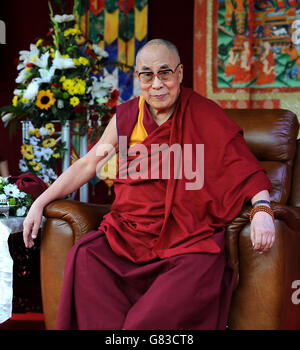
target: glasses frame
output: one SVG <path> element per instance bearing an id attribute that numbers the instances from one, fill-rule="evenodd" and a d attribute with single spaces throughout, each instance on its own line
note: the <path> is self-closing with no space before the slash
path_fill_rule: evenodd
<path id="1" fill-rule="evenodd" d="M 157 73 L 151 72 L 153 71 L 149 71 L 139 72 L 138 74 L 138 78 L 141 79 L 140 76 L 144 74 L 147 74 L 152 73 L 153 75 L 150 81 L 148 82 L 142 82 L 145 84 L 149 84 L 153 83 L 156 75 L 157 77 L 160 81 L 164 83 L 164 81 L 160 79 L 159 74 L 159 73 L 169 71 L 173 73 L 171 74 L 175 74 L 175 73 L 177 69 L 181 64 L 181 63 L 182 62 L 178 63 L 174 70 L 170 69 L 172 68 L 159 70 Z"/>

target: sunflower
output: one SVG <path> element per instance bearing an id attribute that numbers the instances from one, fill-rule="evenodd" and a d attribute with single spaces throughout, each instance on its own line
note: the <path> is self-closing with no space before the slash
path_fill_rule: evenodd
<path id="1" fill-rule="evenodd" d="M 44 109 L 48 110 L 55 102 L 56 100 L 54 97 L 53 93 L 49 90 L 42 90 L 40 91 L 39 92 L 37 96 L 36 103 L 36 104 L 40 109 Z"/>

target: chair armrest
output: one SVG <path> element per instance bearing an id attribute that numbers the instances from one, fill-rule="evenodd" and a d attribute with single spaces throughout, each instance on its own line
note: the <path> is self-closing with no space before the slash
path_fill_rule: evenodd
<path id="1" fill-rule="evenodd" d="M 289 228 L 297 232 L 300 232 L 300 207 L 290 206 L 285 205 L 278 203 L 272 203 L 272 207 L 274 212 L 275 219 L 278 219 L 284 221 Z"/>
<path id="2" fill-rule="evenodd" d="M 111 205 L 100 205 L 70 200 L 55 200 L 44 208 L 44 215 L 46 219 L 42 231 L 40 256 L 41 262 L 41 283 L 43 307 L 45 318 L 46 329 L 55 329 L 55 325 L 63 280 L 66 257 L 72 247 L 82 236 L 91 231 L 97 229 L 104 215 L 109 212 Z"/>
<path id="3" fill-rule="evenodd" d="M 226 245 L 230 259 L 233 264 L 236 273 L 237 279 L 236 277 L 235 287 L 237 286 L 239 273 L 238 274 L 239 266 L 239 251 L 238 247 L 239 243 L 239 234 L 246 226 L 250 224 L 250 212 L 252 207 L 250 205 L 246 205 L 242 210 L 238 217 L 237 217 L 227 226 L 226 231 Z M 296 207 L 284 205 L 279 203 L 272 202 L 272 206 L 274 213 L 275 220 L 279 220 L 283 221 L 288 228 L 295 232 L 300 232 L 300 207 Z"/>
<path id="4" fill-rule="evenodd" d="M 300 311 L 298 305 L 293 305 L 291 298 L 292 290 L 291 286 L 293 281 L 299 279 L 300 267 L 300 208 L 276 203 L 272 203 L 275 218 L 276 238 L 274 245 L 269 252 L 261 254 L 253 250 L 250 238 L 250 226 L 249 217 L 252 206 L 245 206 L 239 216 L 228 225 L 226 233 L 226 246 L 236 273 L 235 287 L 232 302 L 230 316 L 230 329 L 295 329 L 300 321 Z"/>
<path id="5" fill-rule="evenodd" d="M 60 219 L 66 221 L 71 227 L 73 231 L 74 235 L 74 243 L 87 233 L 92 230 L 97 229 L 104 215 L 110 211 L 111 204 L 98 204 L 86 203 L 78 201 L 72 200 L 56 200 L 47 205 L 44 210 L 44 216 L 47 218 L 51 218 Z"/>

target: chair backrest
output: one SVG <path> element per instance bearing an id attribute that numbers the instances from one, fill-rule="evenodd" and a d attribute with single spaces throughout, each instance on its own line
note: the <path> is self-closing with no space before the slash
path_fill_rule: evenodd
<path id="1" fill-rule="evenodd" d="M 271 200 L 283 204 L 287 204 L 300 206 L 300 144 L 297 140 L 299 129 L 299 123 L 296 115 L 291 111 L 280 109 L 226 109 L 225 111 L 231 119 L 237 123 L 243 130 L 245 139 L 250 149 L 262 164 L 266 170 L 273 187 L 271 193 Z"/>

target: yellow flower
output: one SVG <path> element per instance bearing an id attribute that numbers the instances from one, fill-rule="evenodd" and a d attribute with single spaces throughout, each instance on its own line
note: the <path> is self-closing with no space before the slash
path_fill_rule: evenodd
<path id="1" fill-rule="evenodd" d="M 56 159 L 60 158 L 61 156 L 59 152 L 57 152 L 54 148 L 54 152 L 52 153 L 52 157 L 54 157 Z"/>
<path id="2" fill-rule="evenodd" d="M 82 32 L 78 29 L 74 28 L 70 28 L 64 31 L 64 36 L 66 37 L 72 35 L 70 36 L 80 35 L 81 33 Z"/>
<path id="3" fill-rule="evenodd" d="M 28 163 L 32 166 L 33 170 L 37 172 L 41 170 L 42 168 L 41 164 L 40 163 L 35 161 L 32 161 Z"/>
<path id="4" fill-rule="evenodd" d="M 31 145 L 23 144 L 21 147 L 21 152 L 26 159 L 28 160 L 32 160 L 34 157 L 33 146 Z"/>
<path id="5" fill-rule="evenodd" d="M 35 129 L 34 130 L 34 136 L 38 138 L 40 138 L 42 136 L 40 131 L 41 130 L 37 128 Z"/>
<path id="6" fill-rule="evenodd" d="M 70 79 L 64 79 L 63 81 L 62 79 L 63 85 L 63 89 L 67 91 L 70 87 L 72 84 L 72 80 Z"/>
<path id="7" fill-rule="evenodd" d="M 52 138 L 48 138 L 50 139 L 46 139 L 42 142 L 42 146 L 46 148 L 50 147 L 54 147 L 56 144 L 56 140 Z"/>
<path id="8" fill-rule="evenodd" d="M 63 75 L 60 79 L 60 82 L 64 82 L 66 79 L 65 75 L 64 77 Z"/>
<path id="9" fill-rule="evenodd" d="M 75 96 L 70 99 L 70 104 L 74 107 L 75 107 L 80 103 L 80 99 L 79 101 L 78 97 Z"/>
<path id="10" fill-rule="evenodd" d="M 50 50 L 50 56 L 53 58 L 55 58 L 55 49 L 51 47 Z"/>
<path id="11" fill-rule="evenodd" d="M 73 58 L 73 62 L 77 65 L 76 66 L 84 65 L 86 66 L 90 65 L 90 61 L 86 58 L 85 57 L 81 57 L 79 58 Z"/>
<path id="12" fill-rule="evenodd" d="M 36 128 L 37 129 L 29 129 L 29 134 L 34 136 L 38 138 L 42 137 L 41 136 L 41 134 L 40 129 Z"/>
<path id="13" fill-rule="evenodd" d="M 22 100 L 21 101 L 25 104 L 29 103 L 29 100 L 23 97 L 22 96 Z"/>
<path id="14" fill-rule="evenodd" d="M 39 91 L 36 101 L 36 105 L 41 109 L 45 109 L 47 110 L 54 104 L 56 100 L 54 97 L 53 93 L 49 90 L 43 90 Z"/>
<path id="15" fill-rule="evenodd" d="M 78 65 L 79 67 L 80 63 L 78 58 L 73 58 L 73 61 L 77 67 Z"/>
<path id="16" fill-rule="evenodd" d="M 48 131 L 49 135 L 52 135 L 55 131 L 55 129 L 53 123 L 49 123 L 45 125 L 45 129 Z"/>
<path id="17" fill-rule="evenodd" d="M 39 39 L 36 43 L 37 48 L 38 47 L 43 43 L 43 39 Z"/>
<path id="18" fill-rule="evenodd" d="M 63 89 L 67 91 L 70 95 L 74 95 L 78 94 L 82 95 L 85 94 L 86 90 L 86 82 L 83 80 L 78 78 L 75 78 L 71 79 L 65 79 L 63 82 Z"/>
<path id="19" fill-rule="evenodd" d="M 84 57 L 80 57 L 79 59 L 79 63 L 83 65 L 87 65 L 86 66 L 90 64 L 90 63 L 88 59 Z"/>
<path id="20" fill-rule="evenodd" d="M 18 96 L 14 96 L 12 102 L 13 106 L 16 107 L 18 103 Z"/>

